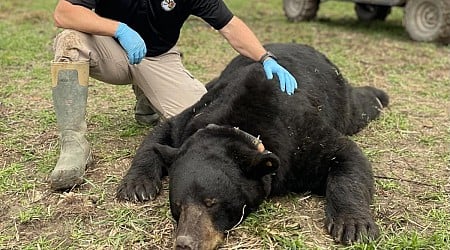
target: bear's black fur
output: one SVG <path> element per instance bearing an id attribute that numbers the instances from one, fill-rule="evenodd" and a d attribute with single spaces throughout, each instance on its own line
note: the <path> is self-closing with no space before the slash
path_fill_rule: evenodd
<path id="1" fill-rule="evenodd" d="M 311 191 L 326 197 L 326 226 L 328 231 L 337 242 L 347 243 L 376 238 L 379 232 L 369 208 L 374 190 L 374 184 L 371 165 L 358 146 L 347 137 L 361 130 L 372 120 L 378 117 L 382 108 L 388 105 L 387 93 L 372 87 L 351 87 L 341 74 L 337 67 L 322 54 L 308 46 L 296 44 L 271 44 L 264 46 L 276 55 L 279 63 L 285 67 L 296 77 L 299 87 L 291 97 L 280 91 L 278 79 L 266 80 L 262 65 L 242 56 L 236 56 L 218 78 L 207 84 L 208 92 L 197 103 L 180 114 L 156 127 L 145 139 L 139 148 L 128 172 L 124 177 L 117 191 L 117 197 L 122 200 L 144 201 L 154 199 L 161 189 L 161 180 L 164 175 L 169 175 L 169 191 L 171 212 L 178 223 L 175 245 L 176 249 L 213 249 L 220 243 L 223 233 L 239 223 L 252 211 L 256 210 L 265 198 L 295 192 Z M 257 139 L 249 135 L 260 136 L 264 149 Z"/>

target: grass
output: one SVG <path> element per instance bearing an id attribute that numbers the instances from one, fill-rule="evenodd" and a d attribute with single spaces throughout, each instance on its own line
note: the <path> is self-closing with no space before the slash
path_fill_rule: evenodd
<path id="1" fill-rule="evenodd" d="M 267 201 L 242 224 L 228 234 L 222 249 L 449 249 L 450 227 L 449 182 L 450 160 L 450 48 L 443 45 L 411 42 L 402 26 L 403 9 L 395 8 L 385 22 L 361 23 L 356 20 L 352 2 L 322 2 L 316 21 L 300 23 L 288 23 L 283 13 L 281 1 L 251 1 L 225 0 L 229 7 L 251 27 L 262 42 L 297 42 L 311 45 L 327 55 L 341 70 L 345 77 L 355 85 L 370 85 L 386 90 L 391 98 L 391 105 L 380 118 L 359 134 L 352 137 L 362 148 L 373 164 L 376 181 L 376 192 L 373 206 L 375 217 L 381 228 L 382 237 L 376 242 L 345 247 L 334 244 L 324 230 L 324 201 L 321 197 L 295 194 Z M 56 1 L 44 0 L 25 1 L 1 0 L 0 8 L 0 159 L 0 249 L 167 249 L 171 247 L 171 239 L 175 225 L 169 211 L 166 179 L 163 194 L 153 202 L 142 204 L 120 203 L 114 200 L 115 188 L 129 166 L 137 147 L 149 129 L 136 124 L 133 117 L 134 97 L 130 86 L 113 86 L 91 79 L 87 112 L 88 136 L 95 153 L 95 167 L 89 170 L 85 184 L 69 193 L 56 193 L 51 191 L 46 180 L 58 157 L 56 122 L 52 105 L 49 63 L 52 58 L 52 40 L 59 30 L 53 27 L 51 15 Z M 191 18 L 184 26 L 179 46 L 183 52 L 186 67 L 204 83 L 214 78 L 236 54 L 218 33 L 214 31 L 197 18 Z"/>

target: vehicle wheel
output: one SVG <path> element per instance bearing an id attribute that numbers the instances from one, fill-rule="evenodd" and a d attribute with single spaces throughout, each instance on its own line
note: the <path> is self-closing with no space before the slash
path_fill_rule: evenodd
<path id="1" fill-rule="evenodd" d="M 450 43 L 450 1 L 446 0 L 409 0 L 405 6 L 404 23 L 406 29 L 412 39 L 417 41 L 438 42 Z"/>
<path id="2" fill-rule="evenodd" d="M 380 20 L 384 21 L 391 11 L 391 6 L 387 6 L 379 5 L 368 4 L 356 3 L 355 6 L 355 11 L 359 20 L 364 21 L 369 21 Z"/>
<path id="3" fill-rule="evenodd" d="M 316 17 L 317 12 L 319 8 L 319 4 L 320 0 L 283 0 L 283 9 L 285 14 L 290 21 L 307 21 L 312 19 Z"/>

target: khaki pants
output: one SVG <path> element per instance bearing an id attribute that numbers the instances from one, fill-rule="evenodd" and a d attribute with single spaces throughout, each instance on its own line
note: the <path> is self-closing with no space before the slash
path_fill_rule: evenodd
<path id="1" fill-rule="evenodd" d="M 190 106 L 200 99 L 206 92 L 204 85 L 192 76 L 184 67 L 181 61 L 181 56 L 178 50 L 174 48 L 159 56 L 153 57 L 145 57 L 140 64 L 134 65 L 129 64 L 127 56 L 125 52 L 118 42 L 111 37 L 92 35 L 72 30 L 63 30 L 55 39 L 54 44 L 55 62 L 68 62 L 89 61 L 90 67 L 90 76 L 96 79 L 107 83 L 120 85 L 125 84 L 133 84 L 139 87 L 144 93 L 149 100 L 153 108 L 166 118 L 172 117 Z"/>

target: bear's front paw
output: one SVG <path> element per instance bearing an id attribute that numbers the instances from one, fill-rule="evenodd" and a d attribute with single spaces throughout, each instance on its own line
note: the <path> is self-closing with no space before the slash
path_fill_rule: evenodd
<path id="1" fill-rule="evenodd" d="M 366 242 L 377 239 L 379 236 L 379 231 L 378 227 L 375 223 L 371 216 L 357 218 L 357 217 L 349 215 L 340 216 L 333 218 L 328 218 L 326 223 L 328 232 L 333 238 L 337 243 L 347 244 L 351 244 L 355 242 Z"/>
<path id="2" fill-rule="evenodd" d="M 125 201 L 142 202 L 155 199 L 157 195 L 161 191 L 162 184 L 160 179 L 153 179 L 146 175 L 126 175 L 121 182 L 117 190 L 116 197 L 118 200 Z"/>

